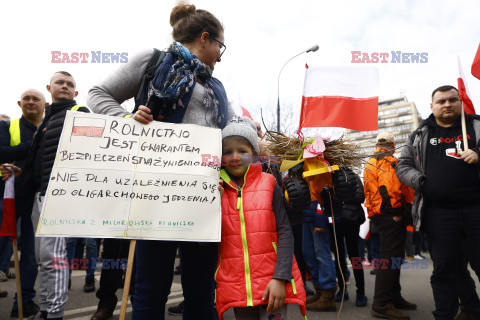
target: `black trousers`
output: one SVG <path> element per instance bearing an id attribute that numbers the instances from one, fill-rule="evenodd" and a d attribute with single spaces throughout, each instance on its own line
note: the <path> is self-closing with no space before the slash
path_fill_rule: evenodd
<path id="1" fill-rule="evenodd" d="M 357 289 L 356 291 L 357 295 L 365 295 L 365 284 L 363 267 L 362 263 L 358 264 L 353 263 L 356 260 L 361 260 L 359 252 L 358 240 L 359 236 L 359 225 L 346 222 L 342 223 L 337 223 L 335 226 L 335 232 L 338 244 L 338 256 L 336 251 L 333 227 L 334 226 L 330 225 L 330 240 L 331 250 L 334 254 L 335 258 L 335 263 L 336 273 L 340 290 L 343 290 L 344 283 L 340 271 L 341 269 L 345 278 L 348 271 L 345 256 L 345 244 L 350 261 L 352 261 L 353 272 Z"/>
<path id="2" fill-rule="evenodd" d="M 480 302 L 475 289 L 475 284 L 467 269 L 467 261 L 478 275 L 480 270 L 480 204 L 465 206 L 458 208 L 444 208 L 429 204 L 425 210 L 423 224 L 427 237 L 430 251 L 433 262 L 433 271 L 430 282 L 432 287 L 436 309 L 433 313 L 435 319 L 453 319 L 457 313 L 460 299 L 462 305 L 466 310 L 480 315 Z"/>
<path id="3" fill-rule="evenodd" d="M 122 283 L 123 269 L 119 267 L 122 263 L 127 261 L 129 249 L 130 240 L 105 238 L 103 242 L 103 248 L 102 259 L 103 263 L 100 280 L 100 286 L 96 293 L 97 298 L 99 299 L 98 308 L 106 308 L 112 311 L 114 310 L 118 301 L 116 294 L 117 289 L 121 287 Z M 130 294 L 132 294 L 135 286 L 135 262 L 133 265 L 132 276 L 130 286 Z"/>
<path id="4" fill-rule="evenodd" d="M 306 276 L 307 266 L 302 253 L 303 224 L 302 223 L 298 223 L 291 226 L 292 228 L 294 239 L 294 253 L 297 264 L 302 277 L 303 283 L 306 284 Z"/>
<path id="5" fill-rule="evenodd" d="M 373 304 L 382 307 L 388 304 L 393 300 L 401 297 L 400 275 L 401 267 L 405 252 L 406 226 L 404 218 L 397 222 L 393 220 L 393 216 L 389 215 L 374 215 L 371 219 L 380 236 L 380 259 L 376 275 L 374 299 Z"/>
<path id="6" fill-rule="evenodd" d="M 173 279 L 173 273 L 177 248 L 179 249 L 181 269 L 181 282 L 184 296 L 183 313 L 183 319 L 198 319 L 213 320 L 215 312 L 213 307 L 215 293 L 213 285 L 213 281 L 216 269 L 218 253 L 218 243 L 213 242 L 205 243 L 178 241 L 165 241 L 139 240 L 136 247 L 137 267 L 134 301 L 132 316 L 132 320 L 154 319 L 163 320 L 165 316 L 165 308 Z"/>

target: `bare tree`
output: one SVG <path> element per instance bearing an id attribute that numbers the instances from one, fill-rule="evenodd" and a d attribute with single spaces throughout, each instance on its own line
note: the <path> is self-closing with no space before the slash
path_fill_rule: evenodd
<path id="1" fill-rule="evenodd" d="M 300 112 L 300 107 L 299 103 L 294 103 L 290 101 L 280 105 L 280 119 L 281 117 L 280 126 L 281 132 L 291 135 L 296 135 L 299 126 Z M 268 130 L 277 131 L 277 106 L 276 101 L 271 101 L 266 105 L 260 106 L 258 105 L 253 107 L 250 111 L 255 120 L 260 122 L 261 116 L 263 114 L 263 122 Z M 317 128 L 303 128 L 302 132 L 305 137 L 316 137 L 320 135 L 325 139 L 335 140 L 344 135 L 344 128 L 328 127 L 319 127 Z"/>
<path id="2" fill-rule="evenodd" d="M 263 129 L 275 131 L 277 130 L 277 102 L 272 100 L 267 103 L 262 105 L 256 105 L 252 107 L 250 111 L 254 120 L 260 122 L 262 125 L 267 127 Z M 280 126 L 282 132 L 290 134 L 294 134 L 298 128 L 299 119 L 300 113 L 300 107 L 296 108 L 293 103 L 287 103 L 285 104 L 281 104 L 280 113 Z"/>

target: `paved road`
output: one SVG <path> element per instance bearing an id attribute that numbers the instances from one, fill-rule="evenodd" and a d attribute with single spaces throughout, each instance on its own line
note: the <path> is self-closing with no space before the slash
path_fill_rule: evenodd
<path id="1" fill-rule="evenodd" d="M 420 320 L 429 319 L 433 319 L 431 312 L 433 309 L 433 299 L 429 279 L 432 269 L 432 263 L 430 259 L 426 259 L 420 264 L 405 264 L 401 279 L 403 296 L 408 300 L 417 303 L 419 307 L 417 311 L 407 311 L 411 318 Z M 91 316 L 95 311 L 98 302 L 94 293 L 83 293 L 84 271 L 73 271 L 72 288 L 69 293 L 69 299 L 64 319 L 73 320 L 89 320 Z M 369 299 L 368 307 L 362 308 L 355 307 L 353 300 L 344 302 L 341 314 L 339 319 L 351 320 L 364 319 L 375 319 L 370 316 L 370 310 L 374 287 L 374 282 L 375 276 L 370 274 L 367 269 L 365 273 L 366 283 L 366 293 Z M 15 289 L 15 280 L 8 280 L 10 281 L 0 283 L 0 289 L 9 291 L 9 297 L 0 299 L 0 319 L 9 319 L 12 300 L 11 297 Z M 177 304 L 183 299 L 179 276 L 175 276 L 174 282 L 168 302 L 168 306 L 172 306 Z M 308 320 L 333 320 L 338 318 L 338 310 L 336 313 L 332 312 L 325 313 L 311 312 L 307 312 Z M 293 306 L 289 308 L 288 319 L 302 319 L 297 307 Z M 352 300 L 355 298 L 355 286 L 353 278 L 348 288 Z M 224 318 L 228 320 L 234 319 L 233 313 L 229 311 Z M 167 320 L 182 319 L 177 316 L 166 315 Z M 120 309 L 120 305 L 118 305 L 113 319 L 118 319 L 118 314 Z M 131 305 L 128 306 L 127 313 L 127 319 L 130 319 L 131 313 Z M 97 282 L 96 281 L 97 288 L 100 274 L 98 269 L 96 274 Z M 117 294 L 120 301 L 122 292 L 120 289 Z M 307 283 L 310 287 L 312 283 Z"/>

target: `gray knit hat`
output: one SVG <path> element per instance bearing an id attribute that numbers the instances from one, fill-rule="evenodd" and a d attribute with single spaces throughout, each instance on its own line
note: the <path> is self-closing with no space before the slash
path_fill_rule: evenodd
<path id="1" fill-rule="evenodd" d="M 243 117 L 234 116 L 227 124 L 222 131 L 222 139 L 232 136 L 240 136 L 248 140 L 253 147 L 254 151 L 259 155 L 260 151 L 256 129 L 256 127 L 252 120 L 247 117 L 241 116 Z"/>

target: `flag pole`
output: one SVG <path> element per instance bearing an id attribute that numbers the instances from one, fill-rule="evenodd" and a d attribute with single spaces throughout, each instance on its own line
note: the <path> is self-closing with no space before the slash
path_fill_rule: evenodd
<path id="1" fill-rule="evenodd" d="M 21 283 L 19 265 L 19 264 L 17 242 L 16 238 L 15 240 L 14 238 L 12 242 L 13 248 L 14 257 L 15 273 L 16 280 L 17 294 L 17 295 L 18 316 L 20 320 L 23 320 L 23 309 L 22 298 Z"/>
<path id="2" fill-rule="evenodd" d="M 468 150 L 468 137 L 466 127 L 466 122 L 465 118 L 464 105 L 462 100 L 461 118 L 462 133 L 464 146 L 464 151 Z"/>
<path id="3" fill-rule="evenodd" d="M 464 78 L 459 56 L 457 54 L 458 74 L 459 72 L 458 81 L 458 90 L 457 90 L 460 98 L 462 102 L 461 115 L 461 120 L 462 132 L 464 147 L 464 151 L 468 150 L 468 137 L 466 128 L 465 111 L 463 98 L 468 98 L 468 95 L 466 91 L 466 81 L 465 84 L 463 78 Z M 463 91 L 463 96 L 462 94 Z"/>
<path id="4" fill-rule="evenodd" d="M 129 250 L 128 260 L 126 273 L 122 298 L 121 308 L 119 318 L 119 320 L 125 320 L 127 304 L 128 302 L 128 297 L 130 289 L 130 285 L 132 272 L 134 259 L 136 243 L 136 240 L 131 240 Z"/>

